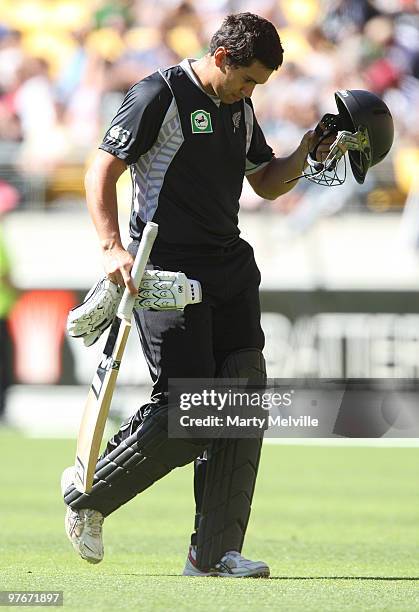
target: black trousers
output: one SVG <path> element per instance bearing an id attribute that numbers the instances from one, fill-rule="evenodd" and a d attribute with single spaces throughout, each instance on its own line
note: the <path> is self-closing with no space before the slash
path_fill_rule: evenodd
<path id="1" fill-rule="evenodd" d="M 237 350 L 248 348 L 264 349 L 264 337 L 260 323 L 260 311 L 259 294 L 260 274 L 255 261 L 252 248 L 243 240 L 239 240 L 233 247 L 213 250 L 178 249 L 161 243 L 153 249 L 150 260 L 153 267 L 173 271 L 183 271 L 188 277 L 202 282 L 203 303 L 187 306 L 183 312 L 137 310 L 134 314 L 143 350 L 153 381 L 151 403 L 141 407 L 120 429 L 108 443 L 102 458 L 114 450 L 120 443 L 138 430 L 151 411 L 157 411 L 168 402 L 168 381 L 172 378 L 211 378 L 216 376 L 226 358 Z M 195 463 L 195 486 L 196 514 L 199 515 L 205 477 L 205 462 L 198 459 Z M 134 255 L 139 243 L 133 242 L 128 249 Z"/>
<path id="2" fill-rule="evenodd" d="M 168 382 L 170 378 L 210 378 L 216 376 L 227 355 L 244 348 L 257 348 L 262 350 L 264 346 L 264 336 L 260 323 L 260 309 L 259 294 L 260 274 L 254 258 L 253 250 L 248 243 L 240 239 L 233 247 L 204 250 L 198 247 L 187 250 L 159 243 L 157 248 L 153 248 L 150 260 L 153 267 L 171 271 L 183 271 L 188 277 L 202 282 L 203 303 L 187 306 L 184 311 L 169 311 L 135 310 L 134 315 L 143 351 L 153 381 L 152 404 L 156 407 L 167 402 Z M 147 405 L 138 411 L 109 442 L 104 455 L 113 450 L 120 441 L 133 433 L 142 420 L 145 411 L 151 408 Z M 138 248 L 138 242 L 133 241 L 128 249 L 134 256 Z"/>
<path id="3" fill-rule="evenodd" d="M 264 338 L 260 325 L 260 308 L 258 291 L 260 280 L 260 274 L 255 262 L 252 248 L 244 241 L 240 240 L 236 246 L 216 253 L 182 254 L 160 251 L 153 254 L 151 260 L 154 266 L 173 271 L 182 270 L 188 277 L 200 280 L 204 296 L 201 304 L 187 306 L 183 312 L 158 312 L 150 310 L 138 310 L 135 315 L 143 349 L 153 381 L 153 399 L 158 401 L 167 391 L 168 378 L 214 377 L 228 354 L 242 348 L 263 348 Z"/>

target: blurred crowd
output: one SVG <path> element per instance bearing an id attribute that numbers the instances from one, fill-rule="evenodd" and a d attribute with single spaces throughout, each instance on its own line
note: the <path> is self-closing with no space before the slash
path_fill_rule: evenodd
<path id="1" fill-rule="evenodd" d="M 68 194 L 82 197 L 84 168 L 129 87 L 138 80 L 160 67 L 173 64 L 185 57 L 199 57 L 207 51 L 209 39 L 227 13 L 246 11 L 258 13 L 277 25 L 285 51 L 283 67 L 272 76 L 268 84 L 255 90 L 253 102 L 268 141 L 278 155 L 286 155 L 297 145 L 303 133 L 313 127 L 325 112 L 336 112 L 333 93 L 339 89 L 368 89 L 383 97 L 392 111 L 396 126 L 396 141 L 390 157 L 373 172 L 367 189 L 370 206 L 380 209 L 402 206 L 413 185 L 419 160 L 419 0 L 169 0 L 1 0 L 0 27 L 0 202 L 5 198 L 23 206 L 38 198 L 53 199 Z M 302 198 L 309 187 L 300 181 L 300 187 L 274 205 L 286 209 Z M 243 206 L 258 208 L 261 202 L 246 188 L 243 195 Z M 336 206 L 336 196 L 325 196 L 325 208 Z M 350 188 L 339 200 L 352 197 Z"/>

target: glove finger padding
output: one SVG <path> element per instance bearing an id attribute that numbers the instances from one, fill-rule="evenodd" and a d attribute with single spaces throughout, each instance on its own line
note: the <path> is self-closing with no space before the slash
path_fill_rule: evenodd
<path id="1" fill-rule="evenodd" d="M 139 287 L 138 296 L 135 302 L 135 307 L 147 309 L 150 308 L 157 310 L 183 310 L 186 305 L 202 302 L 201 288 L 200 283 L 194 280 L 188 279 L 184 273 L 156 270 L 146 270 Z"/>
<path id="2" fill-rule="evenodd" d="M 90 346 L 96 342 L 100 336 L 110 325 L 115 315 L 117 307 L 122 296 L 122 291 L 119 286 L 115 284 L 107 278 L 103 278 L 89 291 L 82 303 L 70 310 L 67 320 L 67 331 L 71 337 L 83 337 L 85 346 Z"/>
<path id="3" fill-rule="evenodd" d="M 70 310 L 67 321 L 67 331 L 71 337 L 82 337 L 86 346 L 91 346 L 110 325 L 115 315 L 123 293 L 123 289 L 107 278 L 103 278 L 90 290 L 81 304 Z M 140 284 L 137 297 L 135 301 L 135 308 L 162 310 L 183 310 L 186 305 L 202 302 L 201 286 L 199 281 L 188 279 L 184 273 L 156 270 L 146 270 Z"/>

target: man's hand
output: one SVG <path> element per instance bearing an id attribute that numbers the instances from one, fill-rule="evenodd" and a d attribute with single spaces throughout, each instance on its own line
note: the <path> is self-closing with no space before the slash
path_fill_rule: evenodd
<path id="1" fill-rule="evenodd" d="M 303 146 L 308 153 L 313 153 L 315 148 L 315 155 L 316 161 L 323 162 L 329 154 L 331 145 L 333 144 L 336 139 L 337 133 L 332 133 L 320 142 L 321 138 L 316 134 L 314 130 L 309 130 L 303 137 L 301 145 Z"/>
<path id="2" fill-rule="evenodd" d="M 127 288 L 132 295 L 136 295 L 137 291 L 135 287 L 131 276 L 131 272 L 134 260 L 132 256 L 121 246 L 114 245 L 109 249 L 105 249 L 103 257 L 105 273 L 110 280 L 123 288 Z"/>

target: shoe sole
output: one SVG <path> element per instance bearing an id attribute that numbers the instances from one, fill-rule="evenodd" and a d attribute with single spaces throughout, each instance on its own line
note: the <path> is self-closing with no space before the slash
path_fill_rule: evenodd
<path id="1" fill-rule="evenodd" d="M 267 566 L 266 568 L 257 570 L 253 573 L 239 574 L 232 574 L 224 572 L 210 572 L 206 573 L 202 572 L 198 573 L 198 572 L 194 573 L 190 570 L 183 573 L 183 576 L 190 577 L 201 577 L 205 578 L 209 577 L 232 578 L 269 578 L 270 574 L 270 570 Z"/>

